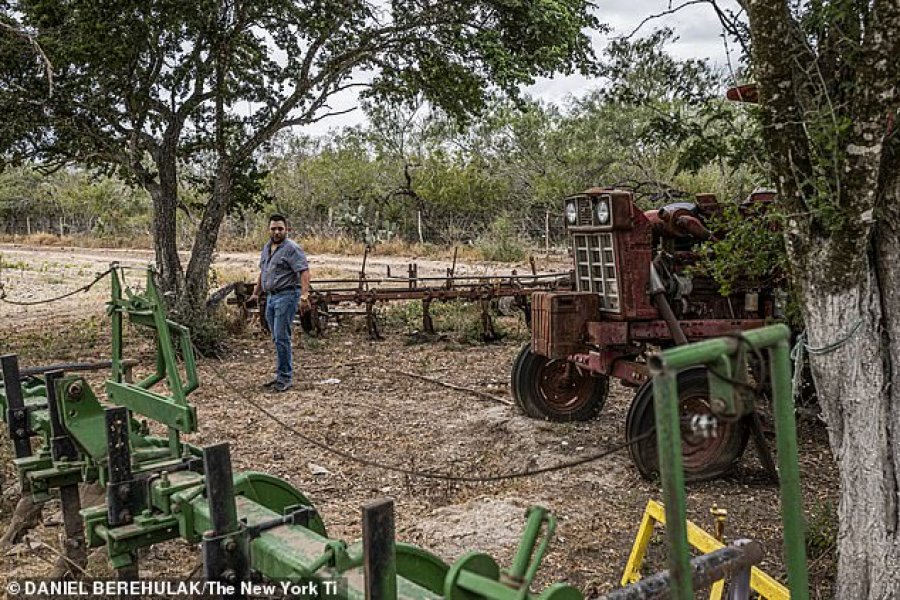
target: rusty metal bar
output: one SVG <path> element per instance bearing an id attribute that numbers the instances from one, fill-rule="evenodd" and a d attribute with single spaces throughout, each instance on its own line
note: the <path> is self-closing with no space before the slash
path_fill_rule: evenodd
<path id="1" fill-rule="evenodd" d="M 106 490 L 107 521 L 111 527 L 118 527 L 131 524 L 137 510 L 137 485 L 132 476 L 132 457 L 129 444 L 129 420 L 128 409 L 124 407 L 105 408 L 105 418 L 107 441 L 107 464 L 109 472 Z M 130 552 L 130 563 L 117 565 L 116 572 L 117 579 L 127 581 L 139 579 L 138 557 L 136 552 Z"/>
<path id="2" fill-rule="evenodd" d="M 429 298 L 422 299 L 423 317 L 423 333 L 430 335 L 434 335 L 435 333 L 432 317 L 430 313 L 430 308 L 432 300 Z"/>
<path id="3" fill-rule="evenodd" d="M 392 276 L 384 278 L 374 279 L 365 278 L 366 284 L 385 283 L 396 283 L 406 281 L 413 279 L 418 282 L 446 282 L 448 277 L 433 276 L 429 277 L 411 277 Z M 455 276 L 448 278 L 455 283 L 468 280 L 481 282 L 490 281 L 508 281 L 513 277 L 509 275 L 464 276 Z M 515 276 L 519 280 L 534 280 L 565 279 L 570 276 L 569 272 L 552 273 L 523 276 Z M 360 279 L 343 278 L 338 279 L 317 279 L 316 284 L 338 284 L 342 283 L 351 284 L 359 284 Z"/>
<path id="4" fill-rule="evenodd" d="M 355 290 L 322 290 L 310 292 L 310 299 L 314 302 L 319 300 L 331 303 L 338 302 L 351 302 L 362 303 L 370 301 L 411 300 L 419 300 L 427 298 L 444 300 L 461 299 L 480 299 L 486 297 L 504 297 L 529 296 L 535 291 L 545 291 L 523 288 L 503 287 L 497 288 L 483 287 L 473 288 L 464 289 L 455 288 L 450 290 L 431 288 L 420 288 L 415 290 L 405 289 L 375 289 L 363 292 Z"/>
<path id="5" fill-rule="evenodd" d="M 675 316 L 669 303 L 664 293 L 653 293 L 652 298 L 653 302 L 669 329 L 670 334 L 677 345 L 684 345 L 688 343 L 687 337 L 682 329 L 678 320 Z"/>
<path id="6" fill-rule="evenodd" d="M 716 581 L 739 575 L 745 571 L 749 572 L 750 567 L 761 562 L 764 555 L 764 548 L 759 542 L 751 540 L 738 540 L 734 544 L 690 560 L 691 581 L 695 590 L 711 586 Z M 636 583 L 613 591 L 595 600 L 650 600 L 668 598 L 672 589 L 672 578 L 668 570 L 645 578 Z"/>
<path id="7" fill-rule="evenodd" d="M 370 503 L 364 506 L 362 511 L 363 559 L 365 579 L 365 600 L 397 600 L 397 572 L 395 538 L 394 501 L 388 498 Z"/>
<path id="8" fill-rule="evenodd" d="M 751 568 L 749 565 L 739 569 L 732 575 L 730 587 L 727 600 L 749 600 L 751 596 Z M 737 540 L 734 545 L 746 545 L 749 540 Z"/>
<path id="9" fill-rule="evenodd" d="M 14 354 L 1 356 L 4 391 L 6 398 L 7 410 L 6 421 L 8 425 L 9 435 L 14 444 L 14 451 L 17 458 L 27 457 L 32 454 L 30 438 L 29 422 L 24 402 L 21 381 L 21 372 L 18 365 L 18 356 Z"/>
<path id="10" fill-rule="evenodd" d="M 365 248 L 361 269 L 359 274 L 359 278 L 357 282 L 359 291 L 361 291 L 368 288 L 368 283 L 366 275 L 366 268 L 367 260 L 369 252 L 369 245 L 367 244 Z"/>
<path id="11" fill-rule="evenodd" d="M 249 574 L 249 566 L 246 552 L 239 551 L 239 544 L 244 544 L 246 540 L 236 535 L 241 526 L 238 515 L 234 492 L 234 476 L 231 465 L 230 447 L 227 442 L 203 448 L 203 465 L 211 530 L 204 532 L 201 547 L 204 565 L 203 569 L 205 578 L 209 581 L 220 581 L 237 587 Z M 234 594 L 223 598 L 245 598 L 244 592 L 236 590 Z"/>
<path id="12" fill-rule="evenodd" d="M 62 510 L 65 538 L 63 552 L 66 570 L 76 577 L 80 577 L 87 562 L 87 553 L 84 529 L 82 519 L 80 514 L 81 506 L 78 483 L 61 486 L 58 491 Z"/>
<path id="13" fill-rule="evenodd" d="M 109 474 L 106 488 L 107 496 L 107 519 L 109 524 L 114 527 L 126 525 L 131 523 L 135 514 L 134 500 L 136 491 L 134 487 L 138 484 L 132 480 L 132 459 L 129 443 L 129 420 L 128 409 L 124 407 L 114 407 L 105 409 L 105 418 L 107 441 L 107 463 Z"/>
<path id="14" fill-rule="evenodd" d="M 383 339 L 380 333 L 378 326 L 377 317 L 375 313 L 375 303 L 374 300 L 366 303 L 366 313 L 367 331 L 371 339 L 375 340 L 379 340 Z"/>

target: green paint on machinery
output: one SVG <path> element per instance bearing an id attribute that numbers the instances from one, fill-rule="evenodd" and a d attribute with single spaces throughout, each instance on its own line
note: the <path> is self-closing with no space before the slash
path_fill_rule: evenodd
<path id="1" fill-rule="evenodd" d="M 182 441 L 181 434 L 197 431 L 196 411 L 187 398 L 200 385 L 188 330 L 166 318 L 165 308 L 150 269 L 142 293 L 123 286 L 122 269 L 113 264 L 108 312 L 112 325 L 111 373 L 102 402 L 84 377 L 55 370 L 22 377 L 15 354 L 3 356 L 0 407 L 16 453 L 14 461 L 23 491 L 39 504 L 59 492 L 67 531 L 84 531 L 67 541 L 66 549 L 105 546 L 110 561 L 122 577 L 137 575 L 137 550 L 174 538 L 201 544 L 205 579 L 230 584 L 255 580 L 322 581 L 339 578 L 343 583 L 336 597 L 378 600 L 445 598 L 449 600 L 582 600 L 581 592 L 560 582 L 534 594 L 530 589 L 555 531 L 556 521 L 543 507 L 529 509 L 523 534 L 511 566 L 503 571 L 490 556 L 472 551 L 450 565 L 426 550 L 395 541 L 393 503 L 378 501 L 362 508 L 363 539 L 351 545 L 328 537 L 324 523 L 308 499 L 288 482 L 264 473 L 232 471 L 228 444 L 198 448 Z M 678 448 L 678 429 L 661 424 L 658 430 L 667 514 L 671 544 L 672 576 L 651 578 L 615 592 L 636 593 L 652 585 L 674 590 L 678 598 L 689 597 L 692 583 L 702 582 L 703 572 L 717 577 L 745 571 L 762 556 L 730 545 L 727 555 L 707 555 L 690 561 L 686 546 L 681 545 L 685 521 L 683 477 L 679 477 L 680 452 L 665 452 L 673 444 Z M 772 363 L 777 405 L 791 366 L 780 349 L 782 331 L 769 328 L 743 334 L 741 340 L 713 341 L 672 349 L 655 358 L 653 364 L 660 383 L 656 413 L 677 420 L 677 413 L 665 408 L 673 399 L 673 373 L 687 364 L 712 364 L 729 373 L 729 379 L 710 383 L 724 411 L 741 412 L 748 402 L 732 385 L 741 372 L 743 346 L 748 344 L 755 350 L 775 344 Z M 133 383 L 128 362 L 123 358 L 124 319 L 155 334 L 156 372 Z M 779 446 L 786 514 L 797 516 L 796 439 Z M 795 550 L 798 538 L 802 554 L 802 530 L 786 528 L 791 586 L 800 599 L 805 581 L 805 563 Z M 80 510 L 77 485 L 96 482 L 106 490 L 106 504 Z M 793 434 L 792 415 L 784 406 L 779 412 L 779 442 Z M 165 436 L 150 436 L 148 421 L 165 426 Z"/>
<path id="2" fill-rule="evenodd" d="M 767 350 L 778 448 L 778 465 L 784 533 L 784 549 L 791 597 L 795 600 L 806 600 L 809 596 L 801 493 L 789 347 L 790 331 L 785 325 L 779 324 L 716 339 L 675 347 L 650 357 L 648 365 L 653 376 L 657 440 L 660 459 L 660 478 L 663 489 L 666 515 L 669 539 L 669 569 L 673 579 L 673 597 L 679 600 L 693 598 L 687 536 L 684 479 L 682 464 L 681 421 L 678 398 L 678 372 L 697 366 L 705 366 L 709 373 L 711 406 L 718 419 L 736 419 L 753 412 L 756 392 L 761 389 L 762 381 L 752 386 L 748 376 L 748 353 L 756 355 L 760 369 L 767 365 L 761 353 Z"/>

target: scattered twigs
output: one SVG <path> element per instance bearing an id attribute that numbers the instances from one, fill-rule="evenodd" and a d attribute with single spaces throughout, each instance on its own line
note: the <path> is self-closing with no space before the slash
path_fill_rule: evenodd
<path id="1" fill-rule="evenodd" d="M 471 388 L 450 383 L 422 375 L 398 369 L 390 369 L 391 372 L 397 373 L 408 377 L 422 380 L 458 391 L 464 392 L 489 400 L 512 406 L 513 402 L 505 398 L 492 394 Z"/>
<path id="2" fill-rule="evenodd" d="M 337 369 L 342 368 L 346 368 L 358 366 L 366 364 L 366 361 L 353 361 L 351 362 L 335 364 L 323 364 L 303 365 L 299 368 L 302 370 Z"/>
<path id="3" fill-rule="evenodd" d="M 91 578 L 83 566 L 74 561 L 52 546 L 41 541 L 25 536 L 26 544 L 33 555 L 46 560 L 34 551 L 38 548 L 46 549 L 57 557 L 57 562 L 45 561 L 54 565 L 54 571 L 51 575 L 50 579 L 58 579 L 64 576 L 69 572 L 75 574 L 73 570 L 76 570 L 83 576 L 89 579 Z"/>

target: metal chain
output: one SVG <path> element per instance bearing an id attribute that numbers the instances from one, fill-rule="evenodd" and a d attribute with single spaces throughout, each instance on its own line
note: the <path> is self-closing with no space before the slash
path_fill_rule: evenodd
<path id="1" fill-rule="evenodd" d="M 0 281 L 0 301 L 8 304 L 20 306 L 30 306 L 50 303 L 61 300 L 82 292 L 86 292 L 113 271 L 112 267 L 102 273 L 98 274 L 96 278 L 88 284 L 59 296 L 47 299 L 31 301 L 12 300 L 7 298 L 3 283 Z"/>
<path id="2" fill-rule="evenodd" d="M 807 352 L 812 356 L 820 356 L 828 354 L 835 351 L 850 341 L 859 330 L 863 322 L 862 318 L 858 318 L 854 324 L 848 331 L 848 333 L 836 341 L 820 347 L 811 347 L 806 343 L 807 335 L 805 330 L 798 335 L 796 342 L 791 351 L 790 358 L 794 365 L 794 371 L 792 379 L 792 396 L 795 400 L 799 397 L 801 388 L 803 384 L 803 366 L 805 359 L 804 353 Z"/>
<path id="3" fill-rule="evenodd" d="M 536 469 L 515 471 L 494 475 L 458 475 L 434 471 L 421 471 L 394 464 L 389 464 L 355 455 L 305 435 L 256 402 L 248 394 L 240 399 L 248 403 L 282 427 L 308 443 L 324 451 L 334 454 L 352 462 L 410 476 L 448 481 L 467 482 L 492 482 L 529 477 L 541 474 L 568 469 L 602 459 L 630 446 L 641 442 L 655 434 L 655 427 L 627 442 L 612 447 L 603 451 L 574 460 Z M 216 366 L 209 365 L 219 379 L 231 389 L 232 385 Z M 250 387 L 243 391 L 250 391 Z"/>

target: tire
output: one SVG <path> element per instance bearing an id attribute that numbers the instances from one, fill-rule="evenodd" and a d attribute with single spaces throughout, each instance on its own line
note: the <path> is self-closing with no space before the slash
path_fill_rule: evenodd
<path id="1" fill-rule="evenodd" d="M 510 388 L 514 401 L 518 406 L 520 403 L 518 388 L 518 372 L 521 367 L 521 364 L 523 360 L 527 355 L 531 345 L 526 343 L 520 350 L 513 361 L 510 372 L 511 376 Z"/>
<path id="2" fill-rule="evenodd" d="M 258 301 L 258 318 L 260 326 L 264 333 L 268 335 L 272 335 L 270 330 L 266 318 L 266 298 L 264 297 Z"/>
<path id="3" fill-rule="evenodd" d="M 301 313 L 299 317 L 301 327 L 304 333 L 314 336 L 316 334 L 315 323 L 312 317 L 312 311 L 306 311 L 308 312 Z"/>
<path id="4" fill-rule="evenodd" d="M 609 383 L 607 377 L 583 374 L 564 360 L 551 360 L 532 352 L 529 345 L 525 345 L 514 361 L 511 372 L 511 393 L 518 407 L 529 417 L 559 422 L 586 421 L 596 418 L 602 410 L 608 395 Z"/>
<path id="5" fill-rule="evenodd" d="M 682 453 L 685 481 L 700 481 L 718 478 L 727 473 L 742 456 L 750 434 L 750 417 L 744 417 L 735 422 L 720 423 L 715 438 L 704 438 L 691 434 L 682 424 Z M 709 405 L 708 373 L 704 367 L 693 367 L 678 374 L 679 403 L 682 411 L 694 414 L 712 414 Z M 652 380 L 643 384 L 638 390 L 629 409 L 626 421 L 626 441 L 630 442 L 652 430 L 655 424 Z M 629 452 L 634 463 L 643 477 L 647 479 L 655 479 L 659 472 L 656 435 L 630 445 Z"/>

